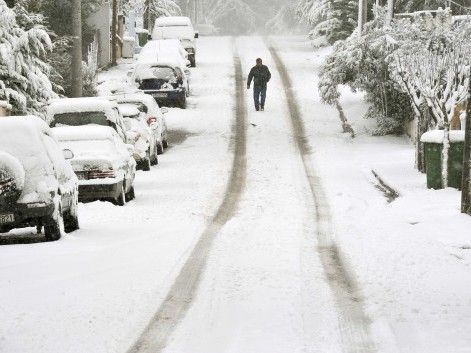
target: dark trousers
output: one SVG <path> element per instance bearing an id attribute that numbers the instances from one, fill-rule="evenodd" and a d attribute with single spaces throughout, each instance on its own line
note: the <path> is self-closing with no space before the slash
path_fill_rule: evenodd
<path id="1" fill-rule="evenodd" d="M 258 86 L 254 86 L 253 92 L 254 96 L 254 103 L 256 110 L 260 110 L 260 106 L 263 110 L 264 108 L 266 97 L 266 95 L 267 87 Z"/>

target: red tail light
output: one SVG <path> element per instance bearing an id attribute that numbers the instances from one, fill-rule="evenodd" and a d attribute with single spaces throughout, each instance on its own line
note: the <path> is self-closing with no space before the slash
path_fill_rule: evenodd
<path id="1" fill-rule="evenodd" d="M 148 125 L 152 125 L 150 124 L 155 123 L 157 122 L 157 118 L 155 117 L 149 117 L 147 120 Z"/>

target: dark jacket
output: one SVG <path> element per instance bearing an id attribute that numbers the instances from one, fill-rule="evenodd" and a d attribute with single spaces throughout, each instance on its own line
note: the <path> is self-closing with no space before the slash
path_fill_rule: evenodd
<path id="1" fill-rule="evenodd" d="M 255 66 L 253 67 L 250 72 L 248 78 L 247 86 L 249 87 L 253 78 L 254 84 L 254 86 L 259 87 L 266 88 L 267 84 L 270 80 L 271 78 L 271 74 L 267 66 L 263 65 L 259 67 Z"/>

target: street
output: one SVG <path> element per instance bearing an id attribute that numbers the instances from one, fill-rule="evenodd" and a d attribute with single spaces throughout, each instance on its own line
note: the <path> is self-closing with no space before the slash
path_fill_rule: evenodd
<path id="1" fill-rule="evenodd" d="M 370 136 L 360 136 L 357 145 L 339 133 L 337 111 L 319 102 L 317 94 L 317 69 L 326 49 L 315 52 L 301 37 L 202 37 L 199 42 L 198 67 L 192 71 L 192 93 L 186 110 L 171 108 L 166 117 L 169 128 L 170 147 L 150 173 L 137 172 L 135 200 L 120 208 L 104 202 L 80 204 L 81 229 L 55 242 L 35 242 L 32 228 L 1 236 L 0 259 L 0 352 L 31 353 L 145 353 L 296 353 L 366 353 L 381 352 L 434 353 L 471 352 L 470 278 L 467 274 L 471 260 L 470 251 L 450 249 L 470 243 L 461 229 L 469 229 L 470 220 L 456 216 L 447 226 L 429 194 L 405 196 L 390 204 L 371 182 L 370 169 L 386 156 L 413 155 L 413 148 L 397 135 L 379 141 Z M 265 112 L 255 112 L 245 76 L 260 56 L 272 72 Z M 365 109 L 352 92 L 344 102 L 350 115 Z M 458 195 L 444 189 L 446 202 L 452 203 Z M 125 69 L 113 73 L 113 77 L 127 77 Z M 445 241 L 441 237 L 446 231 L 453 235 Z M 364 160 L 357 151 L 370 151 Z M 429 232 L 416 232 L 422 226 Z M 418 202 L 429 197 L 430 203 Z M 450 254 L 457 251 L 460 259 Z M 442 292 L 432 290 L 438 285 Z"/>

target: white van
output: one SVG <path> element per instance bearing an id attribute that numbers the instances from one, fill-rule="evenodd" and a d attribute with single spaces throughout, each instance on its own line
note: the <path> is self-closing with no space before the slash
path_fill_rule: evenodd
<path id="1" fill-rule="evenodd" d="M 161 17 L 156 19 L 152 35 L 152 40 L 165 39 L 179 39 L 185 49 L 188 53 L 188 59 L 191 63 L 192 68 L 196 66 L 196 51 L 195 38 L 198 38 L 198 33 L 194 29 L 190 19 L 188 17 L 178 16 L 172 17 Z"/>

